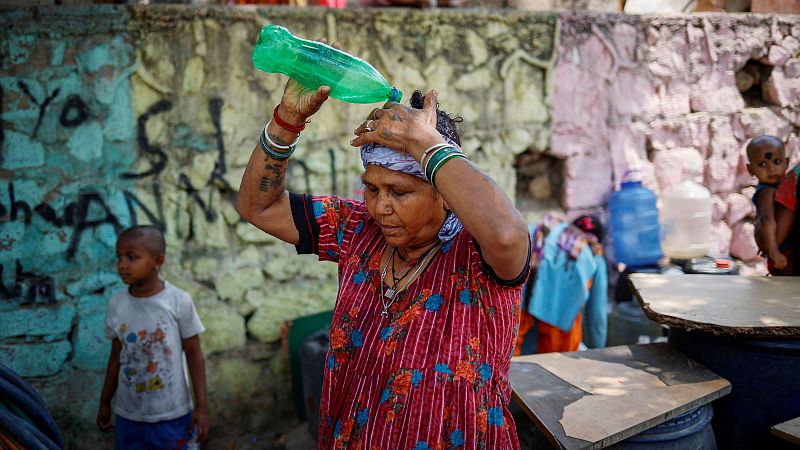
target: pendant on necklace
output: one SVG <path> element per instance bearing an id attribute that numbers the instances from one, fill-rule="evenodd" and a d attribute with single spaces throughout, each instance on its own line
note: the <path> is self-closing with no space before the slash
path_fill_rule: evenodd
<path id="1" fill-rule="evenodd" d="M 384 306 L 380 315 L 381 315 L 382 318 L 388 318 L 389 315 L 388 306 Z"/>
<path id="2" fill-rule="evenodd" d="M 398 292 L 393 289 L 389 288 L 385 291 L 384 295 L 391 300 L 394 300 Z"/>

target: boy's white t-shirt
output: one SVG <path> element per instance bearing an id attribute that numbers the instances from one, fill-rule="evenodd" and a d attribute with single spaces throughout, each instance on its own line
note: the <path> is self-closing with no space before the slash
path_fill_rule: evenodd
<path id="1" fill-rule="evenodd" d="M 118 338 L 122 345 L 120 356 L 120 369 L 113 412 L 127 419 L 144 422 L 158 422 L 178 418 L 190 412 L 194 407 L 184 368 L 182 340 L 197 335 L 205 330 L 189 294 L 164 281 L 164 290 L 150 297 L 132 297 L 127 289 L 114 295 L 110 300 L 105 322 L 105 335 L 111 339 Z"/>

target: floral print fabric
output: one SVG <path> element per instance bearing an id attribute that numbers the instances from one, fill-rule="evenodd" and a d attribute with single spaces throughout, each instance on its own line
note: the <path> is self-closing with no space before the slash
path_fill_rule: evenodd
<path id="1" fill-rule="evenodd" d="M 507 376 L 519 319 L 521 286 L 501 286 L 486 267 L 471 236 L 464 229 L 444 245 L 425 272 L 397 297 L 388 318 L 381 318 L 380 262 L 387 245 L 363 203 L 331 197 L 312 197 L 309 211 L 319 230 L 318 243 L 314 251 L 321 259 L 338 263 L 340 288 L 334 312 L 321 401 L 318 445 L 319 449 L 519 449 L 513 420 L 507 408 L 510 397 L 510 387 Z"/>

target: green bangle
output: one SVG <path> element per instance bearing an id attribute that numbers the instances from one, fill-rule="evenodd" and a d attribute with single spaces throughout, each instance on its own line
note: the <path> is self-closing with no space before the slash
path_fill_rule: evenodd
<path id="1" fill-rule="evenodd" d="M 469 159 L 463 153 L 459 152 L 457 153 L 452 153 L 447 155 L 439 161 L 437 163 L 433 168 L 430 180 L 431 184 L 435 187 L 435 176 L 438 171 L 447 161 L 458 158 L 462 158 L 466 160 Z"/>
<path id="2" fill-rule="evenodd" d="M 433 168 L 444 158 L 449 155 L 454 154 L 458 154 L 462 152 L 456 147 L 451 146 L 447 146 L 437 149 L 425 162 L 424 171 L 426 175 L 426 178 L 430 181 L 433 175 Z"/>
<path id="3" fill-rule="evenodd" d="M 426 167 L 426 161 L 428 157 L 431 153 L 439 150 L 446 147 L 453 147 L 447 143 L 439 143 L 441 144 L 436 144 L 432 146 L 425 150 L 422 155 L 420 160 L 420 164 L 423 168 Z"/>

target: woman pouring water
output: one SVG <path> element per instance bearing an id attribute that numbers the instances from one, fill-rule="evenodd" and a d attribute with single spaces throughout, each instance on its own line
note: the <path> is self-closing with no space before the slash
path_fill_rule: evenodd
<path id="1" fill-rule="evenodd" d="M 357 128 L 351 144 L 359 148 L 364 168 L 365 201 L 292 193 L 285 190 L 286 164 L 309 117 L 316 113 L 329 97 L 329 87 L 308 91 L 290 78 L 281 101 L 252 155 L 241 183 L 236 207 L 242 217 L 267 233 L 296 246 L 298 254 L 317 254 L 320 260 L 339 264 L 339 290 L 334 311 L 321 400 L 318 448 L 391 449 L 475 448 L 519 449 L 514 423 L 507 407 L 510 400 L 508 373 L 520 311 L 520 291 L 526 277 L 530 252 L 527 224 L 500 188 L 460 151 L 455 119 L 437 108 L 437 91 L 413 94 L 410 107 L 391 102 L 373 110 Z"/>

